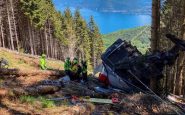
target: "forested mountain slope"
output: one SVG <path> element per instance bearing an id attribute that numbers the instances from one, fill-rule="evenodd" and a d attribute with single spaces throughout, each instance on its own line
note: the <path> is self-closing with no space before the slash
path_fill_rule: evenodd
<path id="1" fill-rule="evenodd" d="M 149 26 L 141 26 L 143 27 L 139 27 L 126 30 L 122 30 L 108 34 L 104 35 L 103 36 L 102 38 L 104 42 L 104 45 L 105 49 L 108 47 L 115 41 L 119 38 L 120 38 L 127 41 L 131 41 L 132 44 L 136 46 L 137 46 L 138 49 L 143 53 L 145 53 L 147 49 L 148 49 L 150 45 L 151 31 L 151 27 Z"/>
<path id="2" fill-rule="evenodd" d="M 61 4 L 56 4 L 60 6 L 60 7 L 65 6 L 79 8 L 85 9 L 89 9 L 94 11 L 105 12 L 120 12 L 126 14 L 151 14 L 151 0 L 52 0 L 55 1 L 57 3 L 63 3 Z"/>
<path id="3" fill-rule="evenodd" d="M 0 0 L 0 47 L 9 48 L 7 49 L 16 50 L 20 52 L 29 53 L 33 55 L 40 55 L 44 53 L 47 57 L 64 60 L 67 57 L 77 57 L 82 60 L 82 59 L 87 60 L 88 64 L 94 66 L 99 62 L 100 56 L 102 52 L 103 43 L 101 37 L 98 27 L 95 23 L 92 16 L 88 23 L 83 19 L 78 9 L 73 16 L 70 9 L 66 9 L 63 13 L 57 11 L 54 6 L 51 0 Z"/>

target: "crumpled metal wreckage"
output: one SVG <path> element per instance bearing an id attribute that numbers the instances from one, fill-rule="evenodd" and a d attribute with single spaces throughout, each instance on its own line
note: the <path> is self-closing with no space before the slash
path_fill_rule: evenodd
<path id="1" fill-rule="evenodd" d="M 153 78 L 159 79 L 163 78 L 163 73 L 162 73 L 165 66 L 168 65 L 170 66 L 174 64 L 179 55 L 180 51 L 185 51 L 185 41 L 179 39 L 175 36 L 167 33 L 166 37 L 175 44 L 174 45 L 173 47 L 167 51 L 159 51 L 144 55 L 143 55 L 138 51 L 136 47 L 133 46 L 128 42 L 119 39 L 108 48 L 102 56 L 103 70 L 104 72 L 108 78 L 110 83 L 113 87 L 119 88 L 128 91 L 132 91 L 137 88 L 146 90 L 146 86 L 150 86 L 150 79 Z"/>

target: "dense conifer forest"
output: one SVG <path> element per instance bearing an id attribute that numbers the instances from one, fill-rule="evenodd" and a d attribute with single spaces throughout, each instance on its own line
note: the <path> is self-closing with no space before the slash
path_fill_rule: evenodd
<path id="1" fill-rule="evenodd" d="M 164 0 L 166 1 L 160 0 L 153 0 L 153 5 L 152 12 L 153 10 L 152 17 L 153 21 L 152 22 L 152 28 L 151 45 L 152 51 L 165 51 L 169 49 L 174 46 L 174 44 L 166 39 L 165 34 L 169 33 L 175 35 L 179 38 L 185 40 L 185 1 L 183 0 Z M 182 51 L 175 64 L 175 65 L 168 67 L 168 65 L 165 69 L 164 74 L 164 79 L 159 83 L 157 84 L 161 86 L 160 90 L 168 94 L 169 93 L 173 93 L 177 95 L 184 95 L 185 97 L 185 70 L 184 66 L 185 62 L 185 55 Z M 159 4 L 163 3 L 162 6 Z"/>
<path id="2" fill-rule="evenodd" d="M 21 52 L 36 55 L 46 54 L 48 58 L 53 58 L 63 60 L 67 57 L 77 57 L 80 59 L 87 60 L 90 65 L 95 66 L 98 64 L 103 47 L 103 42 L 97 25 L 92 16 L 87 23 L 82 17 L 78 9 L 73 15 L 68 7 L 63 13 L 56 10 L 51 0 L 1 0 L 0 3 L 0 47 L 2 47 Z"/>

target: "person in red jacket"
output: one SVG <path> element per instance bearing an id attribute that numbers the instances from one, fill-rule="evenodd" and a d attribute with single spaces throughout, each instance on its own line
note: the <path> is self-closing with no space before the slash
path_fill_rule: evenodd
<path id="1" fill-rule="evenodd" d="M 104 67 L 102 71 L 99 75 L 99 78 L 98 78 L 100 82 L 104 84 L 106 87 L 110 85 L 110 84 L 107 74 L 104 69 Z"/>

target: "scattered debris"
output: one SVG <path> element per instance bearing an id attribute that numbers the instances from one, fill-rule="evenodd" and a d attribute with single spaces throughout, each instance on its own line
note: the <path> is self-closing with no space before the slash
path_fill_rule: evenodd
<path id="1" fill-rule="evenodd" d="M 184 112 L 185 112 L 185 99 L 184 99 L 181 97 L 171 94 L 167 96 L 167 99 L 171 102 L 177 106 Z"/>

